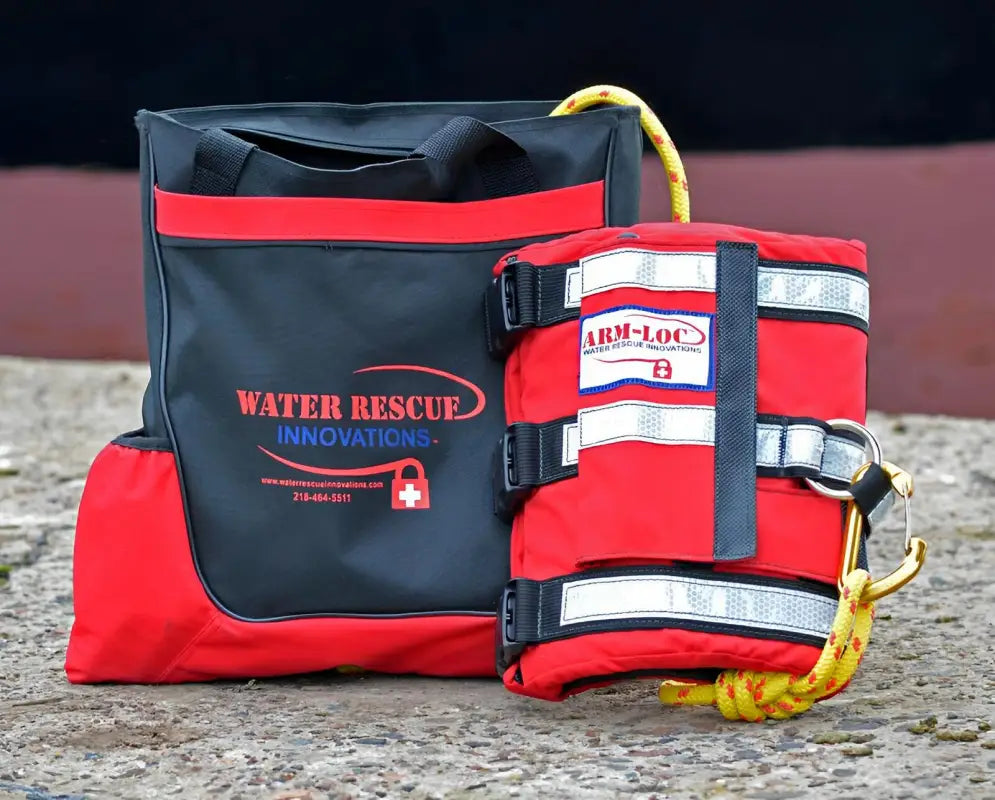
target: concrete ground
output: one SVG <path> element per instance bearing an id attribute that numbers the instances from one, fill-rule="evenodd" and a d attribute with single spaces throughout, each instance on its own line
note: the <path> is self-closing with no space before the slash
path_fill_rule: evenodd
<path id="1" fill-rule="evenodd" d="M 916 478 L 915 525 L 930 546 L 927 565 L 914 583 L 880 603 L 869 652 L 850 690 L 790 721 L 755 725 L 725 722 L 715 709 L 666 708 L 655 700 L 655 681 L 622 685 L 553 704 L 514 697 L 496 682 L 325 675 L 253 682 L 163 687 L 70 686 L 61 670 L 72 616 L 71 562 L 75 511 L 88 465 L 100 447 L 118 433 L 137 426 L 147 366 L 0 359 L 0 565 L 0 620 L 0 798 L 345 798 L 652 797 L 785 799 L 799 797 L 870 798 L 995 798 L 995 658 L 992 646 L 995 551 L 995 422 L 872 414 L 869 423 L 882 439 L 887 458 L 912 470 Z M 870 542 L 871 561 L 882 573 L 896 562 L 902 547 L 897 517 Z"/>

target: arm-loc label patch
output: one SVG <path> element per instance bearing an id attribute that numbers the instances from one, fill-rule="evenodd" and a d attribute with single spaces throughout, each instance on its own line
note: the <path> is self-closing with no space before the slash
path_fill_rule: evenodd
<path id="1" fill-rule="evenodd" d="M 714 330 L 714 314 L 673 310 L 662 310 L 636 306 L 622 306 L 581 318 L 579 388 L 581 394 L 606 391 L 628 383 L 634 383 L 660 388 L 674 388 L 710 391 L 714 385 L 712 346 Z"/>

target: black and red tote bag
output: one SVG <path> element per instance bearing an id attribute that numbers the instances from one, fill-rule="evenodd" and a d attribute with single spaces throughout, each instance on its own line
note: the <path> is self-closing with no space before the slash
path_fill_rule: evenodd
<path id="1" fill-rule="evenodd" d="M 494 603 L 509 577 L 509 527 L 493 515 L 489 452 L 504 429 L 503 366 L 488 356 L 480 294 L 498 257 L 519 247 L 576 231 L 637 222 L 641 149 L 639 108 L 596 107 L 582 113 L 550 116 L 554 103 L 500 102 L 483 104 L 273 105 L 229 106 L 139 113 L 145 304 L 151 372 L 139 430 L 123 433 L 98 454 L 89 474 L 79 510 L 74 567 L 75 620 L 65 667 L 72 682 L 175 682 L 299 673 L 350 665 L 383 672 L 493 677 Z"/>

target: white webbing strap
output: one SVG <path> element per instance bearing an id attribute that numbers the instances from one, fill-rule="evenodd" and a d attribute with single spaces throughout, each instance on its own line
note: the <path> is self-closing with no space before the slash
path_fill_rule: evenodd
<path id="1" fill-rule="evenodd" d="M 664 618 L 676 621 L 721 624 L 744 628 L 781 632 L 824 639 L 830 632 L 837 606 L 836 599 L 805 590 L 789 588 L 782 583 L 739 582 L 731 575 L 722 579 L 704 579 L 671 575 L 634 575 L 571 580 L 563 583 L 559 619 L 560 627 L 596 622 Z"/>
<path id="2" fill-rule="evenodd" d="M 562 465 L 567 466 L 577 464 L 580 450 L 625 441 L 637 441 L 668 445 L 685 444 L 710 446 L 714 444 L 715 410 L 709 406 L 687 406 L 658 404 L 640 401 L 621 401 L 616 403 L 580 410 L 577 422 L 563 424 Z M 806 422 L 781 424 L 760 421 L 757 426 L 757 467 L 781 470 L 797 468 L 811 471 L 824 478 L 850 482 L 855 472 L 866 460 L 863 447 L 850 439 L 835 434 L 818 425 Z"/>
<path id="3" fill-rule="evenodd" d="M 625 248 L 601 253 L 582 259 L 578 266 L 569 268 L 566 274 L 564 308 L 580 307 L 582 298 L 617 288 L 640 288 L 655 291 L 689 291 L 714 292 L 716 285 L 716 254 L 712 252 L 662 252 Z M 761 262 L 758 268 L 757 302 L 759 307 L 805 312 L 845 314 L 859 319 L 866 325 L 869 321 L 869 285 L 866 277 L 848 271 L 816 268 L 780 268 Z"/>

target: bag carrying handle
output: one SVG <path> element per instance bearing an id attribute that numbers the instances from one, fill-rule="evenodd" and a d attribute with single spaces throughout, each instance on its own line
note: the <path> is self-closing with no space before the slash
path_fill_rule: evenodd
<path id="1" fill-rule="evenodd" d="M 456 176 L 464 169 L 467 162 L 474 161 L 488 198 L 506 197 L 537 192 L 540 188 L 534 166 L 525 149 L 514 140 L 490 125 L 469 116 L 459 116 L 452 119 L 413 151 L 412 155 L 419 155 L 437 162 L 448 175 Z"/>
<path id="2" fill-rule="evenodd" d="M 668 174 L 672 216 L 674 222 L 690 222 L 690 202 L 686 175 L 679 153 L 663 125 L 646 103 L 633 93 L 623 88 L 610 85 L 597 85 L 580 90 L 567 98 L 551 112 L 550 116 L 555 116 L 575 113 L 592 106 L 602 104 L 634 106 L 639 107 L 641 125 L 663 162 Z"/>
<path id="3" fill-rule="evenodd" d="M 520 195 L 539 191 L 540 187 L 533 164 L 524 148 L 514 140 L 494 127 L 472 117 L 460 116 L 452 119 L 413 150 L 408 159 L 422 162 L 435 194 L 444 195 L 452 189 L 469 168 L 476 168 L 487 199 Z M 190 193 L 220 196 L 234 196 L 240 178 L 248 160 L 258 146 L 219 128 L 209 128 L 202 134 L 196 147 L 190 189 Z"/>

